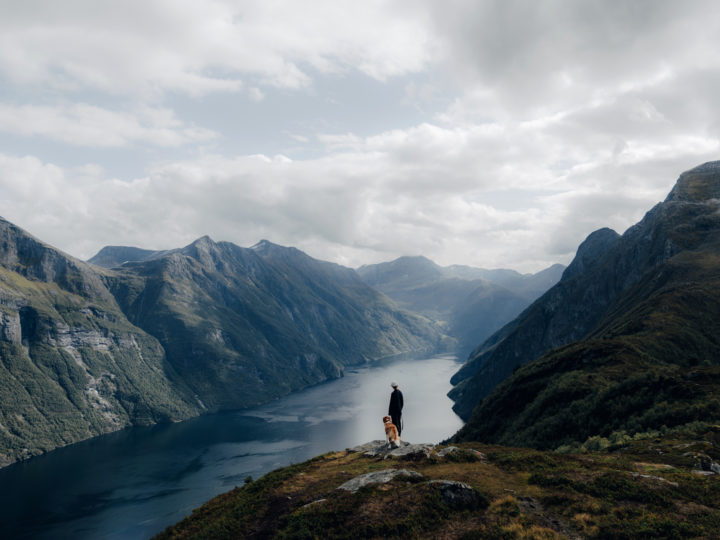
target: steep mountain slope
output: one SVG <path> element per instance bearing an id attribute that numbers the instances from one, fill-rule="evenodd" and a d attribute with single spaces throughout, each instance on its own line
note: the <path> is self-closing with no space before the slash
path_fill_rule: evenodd
<path id="1" fill-rule="evenodd" d="M 521 312 L 528 304 L 557 281 L 564 267 L 556 265 L 537 274 L 522 275 L 512 270 L 488 270 L 464 266 L 442 267 L 424 257 L 402 257 L 390 262 L 364 266 L 358 269 L 359 274 L 365 282 L 383 292 L 403 307 L 424 315 L 441 324 L 447 333 L 457 340 L 457 348 L 460 356 L 466 356 L 482 341 Z M 504 284 L 499 285 L 495 280 Z"/>
<path id="2" fill-rule="evenodd" d="M 265 241 L 251 248 L 242 248 L 227 242 L 216 243 L 206 236 L 182 249 L 170 251 L 150 260 L 126 263 L 107 279 L 111 289 L 130 321 L 157 338 L 166 350 L 168 361 L 209 410 L 249 406 L 325 380 L 341 376 L 343 366 L 409 351 L 435 349 L 440 343 L 441 335 L 426 319 L 395 308 L 386 297 L 364 284 L 353 270 L 314 259 L 295 249 L 278 246 Z"/>
<path id="3" fill-rule="evenodd" d="M 170 382 L 173 372 L 158 341 L 129 323 L 98 274 L 88 265 L 61 253 L 0 218 L 0 466 L 76 441 L 132 425 L 183 419 L 197 414 L 201 409 L 185 388 Z"/>
<path id="4" fill-rule="evenodd" d="M 450 380 L 456 386 L 449 395 L 455 402 L 454 410 L 462 417 L 467 419 L 478 401 L 488 394 L 495 386 L 511 374 L 516 367 L 539 356 L 546 351 L 581 338 L 591 329 L 623 285 L 615 282 L 599 281 L 593 276 L 583 274 L 577 275 L 580 268 L 602 258 L 618 241 L 619 235 L 609 229 L 602 229 L 591 234 L 579 248 L 576 257 L 563 274 L 561 281 L 525 310 L 515 319 L 491 336 L 470 355 L 467 362 Z"/>
<path id="5" fill-rule="evenodd" d="M 486 343 L 471 362 L 480 363 L 479 368 L 453 391 L 461 411 L 466 415 L 479 402 L 469 422 L 457 435 L 458 440 L 483 440 L 548 448 L 623 431 L 634 433 L 700 421 L 720 421 L 720 208 L 720 163 L 713 161 L 682 174 L 666 201 L 653 208 L 642 221 L 618 238 L 604 230 L 589 237 L 559 283 L 516 320 Z M 514 368 L 542 355 L 540 359 L 523 366 L 512 374 Z M 491 394 L 494 384 L 507 377 Z"/>

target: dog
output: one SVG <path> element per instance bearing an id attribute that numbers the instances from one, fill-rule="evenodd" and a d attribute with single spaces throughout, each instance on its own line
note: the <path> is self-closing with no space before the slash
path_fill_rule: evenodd
<path id="1" fill-rule="evenodd" d="M 388 445 L 396 448 L 400 447 L 400 439 L 397 428 L 392 422 L 391 416 L 384 416 L 383 421 Z"/>

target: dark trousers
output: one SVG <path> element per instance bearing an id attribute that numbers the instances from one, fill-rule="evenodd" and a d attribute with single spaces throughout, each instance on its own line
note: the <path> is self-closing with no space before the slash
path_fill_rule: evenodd
<path id="1" fill-rule="evenodd" d="M 396 427 L 398 431 L 398 435 L 400 435 L 402 430 L 401 423 L 401 414 L 399 413 L 397 414 L 392 414 L 391 416 L 392 422 Z"/>

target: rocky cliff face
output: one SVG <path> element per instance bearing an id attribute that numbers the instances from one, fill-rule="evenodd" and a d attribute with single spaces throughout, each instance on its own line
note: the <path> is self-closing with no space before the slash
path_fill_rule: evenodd
<path id="1" fill-rule="evenodd" d="M 183 389 L 170 381 L 172 370 L 166 363 L 163 349 L 155 339 L 129 323 L 103 282 L 102 277 L 86 264 L 71 258 L 46 245 L 4 220 L 0 221 L 0 466 L 73 442 L 131 425 L 183 419 L 198 413 L 202 409 Z"/>
<path id="2" fill-rule="evenodd" d="M 580 420 L 589 418 L 580 409 L 597 410 L 597 422 L 589 422 L 574 435 L 581 437 L 619 423 L 601 414 L 599 388 L 614 388 L 618 383 L 600 364 L 614 364 L 614 370 L 633 381 L 638 372 L 651 378 L 652 366 L 663 366 L 669 375 L 662 379 L 680 393 L 668 402 L 682 403 L 678 369 L 713 363 L 720 355 L 715 322 L 719 316 L 711 299 L 720 296 L 720 200 L 716 199 L 720 185 L 719 164 L 709 163 L 682 174 L 667 200 L 653 208 L 642 220 L 619 237 L 605 229 L 592 234 L 582 246 L 560 282 L 507 327 L 487 341 L 455 377 L 456 388 L 452 392 L 458 411 L 467 418 L 478 403 L 483 402 L 471 419 L 465 435 L 528 444 L 550 444 L 562 440 L 562 434 L 541 429 L 542 414 L 559 421 L 555 412 L 548 412 L 550 395 L 560 407 L 570 408 L 570 404 L 581 397 L 595 396 L 599 401 L 593 406 L 587 403 L 573 412 Z M 652 398 L 644 404 L 635 403 L 625 416 L 655 410 Z M 713 383 L 701 391 L 703 408 L 712 407 Z M 577 365 L 583 366 L 589 379 L 569 374 Z M 639 429 L 653 425 L 649 419 L 625 426 Z M 541 361 L 530 364 L 510 377 L 517 367 L 543 356 Z M 573 388 L 550 382 L 563 377 Z M 504 438 L 520 432 L 525 434 L 516 439 Z M 656 386 L 656 396 L 667 395 Z M 643 382 L 631 392 L 640 392 Z M 505 378 L 507 382 L 492 391 Z"/>

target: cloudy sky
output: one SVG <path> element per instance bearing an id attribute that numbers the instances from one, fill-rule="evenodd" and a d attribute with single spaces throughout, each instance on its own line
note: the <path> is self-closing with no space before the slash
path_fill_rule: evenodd
<path id="1" fill-rule="evenodd" d="M 622 232 L 669 192 L 680 172 L 720 155 L 720 3 L 715 1 L 613 0 L 399 0 L 253 1 L 127 0 L 120 2 L 89 0 L 0 0 L 0 215 L 76 257 L 87 259 L 104 245 L 131 245 L 154 249 L 178 248 L 205 234 L 247 247 L 264 238 L 349 266 L 384 261 L 406 254 L 423 254 L 439 263 L 536 271 L 556 262 L 568 263 L 584 236 L 605 225 Z"/>

